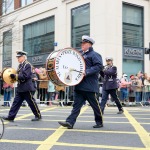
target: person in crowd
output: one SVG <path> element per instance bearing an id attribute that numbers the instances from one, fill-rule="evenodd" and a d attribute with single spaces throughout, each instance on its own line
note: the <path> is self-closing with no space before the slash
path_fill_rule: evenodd
<path id="1" fill-rule="evenodd" d="M 0 94 L 3 95 L 4 93 L 3 86 L 2 73 L 0 71 Z"/>
<path id="2" fill-rule="evenodd" d="M 63 86 L 59 86 L 57 85 L 56 84 L 55 89 L 58 93 L 58 98 L 60 101 L 59 100 L 59 105 L 62 106 L 66 103 L 64 102 L 65 94 L 65 87 Z"/>
<path id="3" fill-rule="evenodd" d="M 128 87 L 131 83 L 132 82 L 128 82 L 128 78 L 126 77 L 129 77 L 125 74 L 124 73 L 120 81 L 120 89 L 121 99 L 122 105 L 125 105 L 124 101 L 125 102 L 129 101 L 127 100 L 128 98 Z"/>
<path id="4" fill-rule="evenodd" d="M 17 51 L 16 54 L 17 52 L 16 58 L 18 59 L 19 65 L 17 70 L 17 74 L 10 74 L 10 78 L 11 78 L 18 81 L 17 87 L 17 91 L 12 105 L 10 109 L 9 113 L 7 117 L 3 117 L 4 120 L 10 121 L 14 121 L 15 118 L 20 108 L 23 101 L 24 100 L 26 100 L 33 113 L 35 117 L 35 118 L 32 119 L 32 121 L 39 121 L 41 118 L 41 114 L 39 109 L 31 92 L 33 91 L 34 87 L 33 88 L 32 77 L 32 68 L 31 64 L 27 61 L 27 53 L 23 51 Z"/>
<path id="5" fill-rule="evenodd" d="M 39 85 L 40 91 L 40 100 L 41 106 L 44 106 L 45 102 L 46 103 L 45 99 L 46 99 L 48 84 L 48 78 L 46 73 L 46 69 L 44 68 L 40 68 L 41 72 L 39 73 L 40 81 Z"/>
<path id="6" fill-rule="evenodd" d="M 68 129 L 72 129 L 80 112 L 81 108 L 86 100 L 88 101 L 94 112 L 96 125 L 93 126 L 93 128 L 99 128 L 103 127 L 103 119 L 101 111 L 98 100 L 97 99 L 97 93 L 99 92 L 98 79 L 98 75 L 101 70 L 102 70 L 103 66 L 101 55 L 94 51 L 93 47 L 91 46 L 95 43 L 94 41 L 91 37 L 87 36 L 82 36 L 82 40 L 81 45 L 82 52 L 81 53 L 85 61 L 86 67 L 86 68 L 83 80 L 77 85 L 75 86 L 74 93 L 74 101 L 73 108 L 71 113 L 67 118 L 65 122 L 59 121 L 58 123 L 64 127 L 67 127 Z"/>
<path id="7" fill-rule="evenodd" d="M 130 81 L 131 83 L 128 88 L 129 92 L 129 96 L 128 94 L 129 98 L 129 105 L 133 105 L 135 102 L 135 94 L 137 83 L 136 77 L 134 75 L 130 75 Z"/>
<path id="8" fill-rule="evenodd" d="M 145 95 L 143 95 L 144 99 L 144 102 L 148 102 L 150 99 L 150 77 L 146 74 L 148 73 L 144 73 L 144 92 L 146 93 L 142 93 Z"/>
<path id="9" fill-rule="evenodd" d="M 48 83 L 47 96 L 47 105 L 52 105 L 52 100 L 54 100 L 53 95 L 54 97 L 55 90 L 55 86 L 49 79 Z"/>
<path id="10" fill-rule="evenodd" d="M 38 78 L 36 74 L 35 69 L 36 68 L 32 67 L 32 81 L 34 89 L 34 91 L 32 91 L 32 93 L 33 97 L 35 93 L 37 88 L 37 82 Z"/>
<path id="11" fill-rule="evenodd" d="M 104 66 L 103 72 L 102 70 L 100 73 L 103 78 L 104 78 L 103 82 L 102 99 L 100 104 L 102 112 L 104 115 L 104 111 L 108 98 L 109 94 L 110 94 L 113 100 L 116 104 L 118 108 L 119 112 L 116 114 L 122 114 L 124 111 L 117 94 L 118 85 L 117 82 L 117 67 L 113 65 L 113 58 L 111 57 L 106 57 L 106 64 L 108 65 Z"/>
<path id="12" fill-rule="evenodd" d="M 13 88 L 13 84 L 8 84 L 4 82 L 3 86 L 4 94 L 4 105 L 2 106 L 10 106 L 9 103 L 11 100 L 11 96 Z"/>
<path id="13" fill-rule="evenodd" d="M 39 83 L 40 78 L 39 75 L 41 72 L 41 70 L 37 68 L 35 68 L 35 72 L 38 79 L 36 83 L 37 83 L 37 99 L 40 100 L 40 90 L 39 85 L 40 81 Z"/>
<path id="14" fill-rule="evenodd" d="M 135 99 L 137 103 L 140 103 L 142 100 L 142 90 L 143 86 L 142 82 L 141 73 L 138 73 L 137 76 L 137 80 L 136 78 L 137 83 L 136 90 L 136 94 L 135 92 L 136 98 Z"/>

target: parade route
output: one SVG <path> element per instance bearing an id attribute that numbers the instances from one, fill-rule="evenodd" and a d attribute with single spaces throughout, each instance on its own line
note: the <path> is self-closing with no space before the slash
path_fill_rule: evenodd
<path id="1" fill-rule="evenodd" d="M 3 138 L 0 141 L 0 150 L 20 150 L 24 149 L 33 150 L 79 150 L 91 150 L 98 149 L 103 150 L 116 149 L 123 150 L 127 149 L 134 150 L 134 149 L 141 150 L 150 150 L 150 111 L 149 107 L 125 107 L 124 110 L 125 110 L 124 114 L 118 115 L 116 107 L 107 107 L 104 116 L 104 127 L 97 129 L 92 128 L 93 125 L 95 125 L 93 112 L 90 106 L 84 106 L 81 112 L 73 129 L 67 129 L 59 125 L 57 121 L 64 121 L 66 117 L 70 114 L 71 107 L 62 107 L 55 106 L 51 107 L 40 107 L 41 112 L 42 116 L 42 120 L 37 122 L 32 122 L 30 118 L 33 118 L 32 112 L 30 111 L 29 107 L 24 107 L 20 109 L 18 114 L 14 122 L 9 122 L 5 121 L 5 130 Z M 9 110 L 9 108 L 0 107 L 0 116 L 6 116 Z"/>

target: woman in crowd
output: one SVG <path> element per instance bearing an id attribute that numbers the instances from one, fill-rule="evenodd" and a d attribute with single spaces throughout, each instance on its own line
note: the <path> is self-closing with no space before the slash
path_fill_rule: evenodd
<path id="1" fill-rule="evenodd" d="M 4 94 L 3 87 L 3 81 L 1 76 L 2 74 L 0 71 L 0 94 L 3 95 Z"/>
<path id="2" fill-rule="evenodd" d="M 143 98 L 144 102 L 148 102 L 150 99 L 150 77 L 148 77 L 147 73 L 144 73 L 144 92 L 146 93 L 143 93 Z"/>
<path id="3" fill-rule="evenodd" d="M 132 83 L 127 81 L 129 80 L 126 78 L 129 77 L 125 74 L 124 73 L 120 81 L 120 86 L 121 100 L 123 105 L 125 105 L 125 103 L 123 102 L 127 101 L 128 95 L 128 86 Z"/>
<path id="4" fill-rule="evenodd" d="M 9 106 L 9 101 L 11 101 L 11 95 L 13 88 L 13 84 L 8 84 L 4 82 L 3 86 L 4 92 L 4 106 Z"/>
<path id="5" fill-rule="evenodd" d="M 38 78 L 36 74 L 35 69 L 36 68 L 32 67 L 32 82 L 34 86 L 34 89 L 36 90 L 32 91 L 32 92 L 33 97 L 35 93 L 37 88 L 37 82 Z"/>
<path id="6" fill-rule="evenodd" d="M 53 83 L 50 81 L 48 81 L 48 85 L 47 94 L 47 105 L 52 105 L 52 100 L 54 100 L 53 96 L 54 96 L 55 91 L 55 87 Z"/>
<path id="7" fill-rule="evenodd" d="M 136 102 L 139 103 L 142 101 L 142 90 L 143 86 L 142 82 L 141 73 L 138 73 L 137 76 L 136 82 L 137 81 L 136 91 L 135 95 L 136 93 Z"/>
<path id="8" fill-rule="evenodd" d="M 40 102 L 42 106 L 43 106 L 43 105 L 45 102 L 45 98 L 47 93 L 48 83 L 48 78 L 46 73 L 46 69 L 44 68 L 40 68 L 41 72 L 39 73 L 40 81 L 39 85 L 40 93 Z"/>
<path id="9" fill-rule="evenodd" d="M 129 105 L 131 105 L 135 104 L 135 93 L 137 84 L 136 77 L 134 75 L 130 75 L 130 81 L 131 83 L 128 88 L 129 90 L 129 96 L 128 94 L 129 98 Z"/>

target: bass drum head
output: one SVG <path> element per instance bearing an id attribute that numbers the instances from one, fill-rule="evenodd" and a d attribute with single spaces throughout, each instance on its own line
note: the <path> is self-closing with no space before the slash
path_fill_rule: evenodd
<path id="1" fill-rule="evenodd" d="M 15 69 L 11 68 L 5 68 L 2 72 L 2 78 L 4 81 L 5 82 L 8 84 L 12 84 L 16 82 L 16 80 L 12 80 L 10 76 L 10 74 L 16 74 L 17 73 Z"/>
<path id="2" fill-rule="evenodd" d="M 67 48 L 59 51 L 55 59 L 54 66 L 55 71 L 57 76 L 61 82 L 62 83 L 66 86 L 73 86 L 79 84 L 82 80 L 84 76 L 85 70 L 85 63 L 83 58 L 80 53 L 76 50 L 71 48 Z"/>

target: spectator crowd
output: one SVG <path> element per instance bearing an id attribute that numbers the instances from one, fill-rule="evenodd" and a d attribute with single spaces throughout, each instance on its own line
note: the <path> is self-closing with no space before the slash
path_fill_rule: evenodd
<path id="1" fill-rule="evenodd" d="M 133 74 L 128 77 L 128 75 L 124 73 L 120 79 L 118 79 L 118 88 L 120 99 L 123 105 L 125 105 L 125 102 L 129 102 L 129 106 L 130 105 L 138 103 L 142 103 L 141 102 L 146 105 L 150 100 L 150 77 L 146 74 L 148 73 L 143 73 L 140 71 L 135 75 Z"/>
<path id="2" fill-rule="evenodd" d="M 32 91 L 32 94 L 36 97 L 37 101 L 40 101 L 40 104 L 41 106 L 52 105 L 52 101 L 58 99 L 62 100 L 64 99 L 65 91 L 65 87 L 61 87 L 54 85 L 50 80 L 49 81 L 46 73 L 46 69 L 41 67 L 40 68 L 36 68 L 32 67 L 32 73 L 33 71 L 32 78 L 32 82 L 35 88 L 35 91 Z M 1 106 L 9 106 L 9 103 L 8 103 L 11 99 L 12 95 L 14 91 L 13 88 L 14 90 L 13 84 L 10 85 L 6 83 L 2 80 L 2 74 L 0 71 L 0 94 L 3 95 L 4 99 L 4 104 Z"/>
<path id="3" fill-rule="evenodd" d="M 140 103 L 149 104 L 150 100 L 150 77 L 147 73 L 143 73 L 140 71 L 135 75 L 133 74 L 129 76 L 127 74 L 123 73 L 122 77 L 118 79 L 118 94 L 121 101 L 122 105 L 126 105 L 127 101 L 129 105 L 134 105 L 132 104 Z M 41 67 L 40 68 L 36 68 L 32 68 L 33 73 L 32 78 L 33 84 L 36 90 L 31 93 L 36 97 L 37 101 L 40 101 L 40 105 L 43 106 L 49 105 L 51 106 L 53 101 L 58 99 L 62 101 L 65 97 L 65 87 L 60 87 L 53 84 L 48 78 L 46 73 L 46 69 Z M 13 84 L 10 85 L 4 82 L 1 77 L 1 71 L 0 73 L 0 94 L 3 95 L 4 99 L 4 104 L 1 106 L 9 106 L 9 103 L 8 103 L 11 99 L 14 89 Z M 68 97 L 72 100 L 73 98 L 72 89 L 71 92 L 67 93 L 70 95 Z M 100 94 L 100 98 L 102 93 L 101 94 L 102 89 L 100 87 Z"/>

